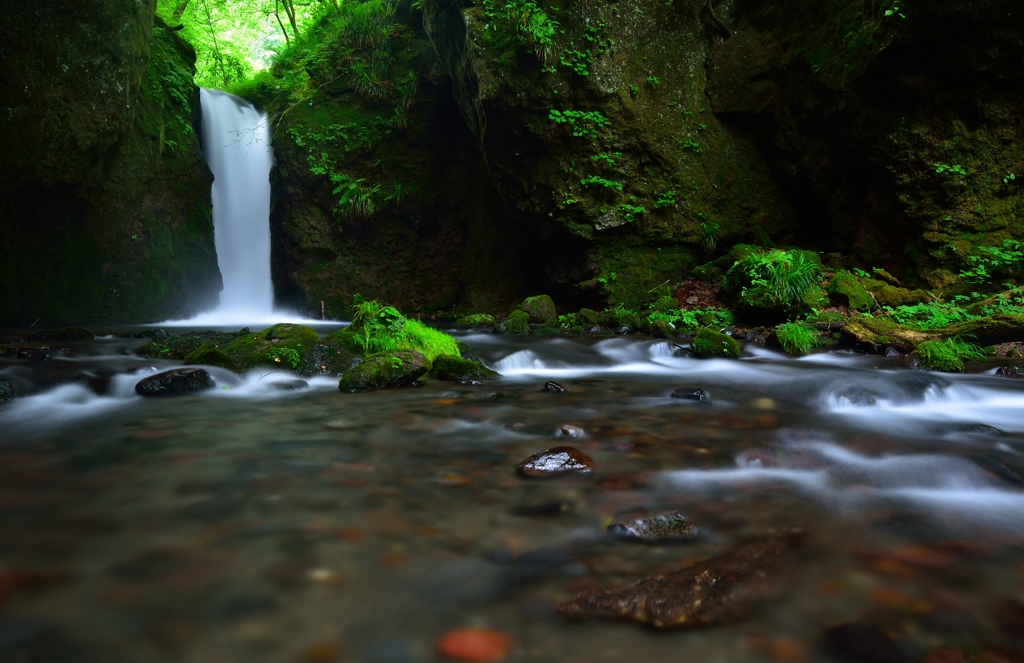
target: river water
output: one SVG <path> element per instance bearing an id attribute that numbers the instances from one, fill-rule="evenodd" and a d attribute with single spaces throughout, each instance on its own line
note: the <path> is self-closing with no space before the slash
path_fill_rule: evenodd
<path id="1" fill-rule="evenodd" d="M 1024 618 L 1024 386 L 981 366 L 957 377 L 913 371 L 893 359 L 829 353 L 797 361 L 751 347 L 740 361 L 688 359 L 666 342 L 639 338 L 519 338 L 470 333 L 461 338 L 504 377 L 477 385 L 430 382 L 419 388 L 359 395 L 341 394 L 334 379 L 313 378 L 307 391 L 280 391 L 272 385 L 287 374 L 259 372 L 242 377 L 212 369 L 219 388 L 202 395 L 145 401 L 132 391 L 141 376 L 175 364 L 130 355 L 142 341 L 111 336 L 50 351 L 51 360 L 0 358 L 0 377 L 13 381 L 24 396 L 0 408 L 0 661 L 351 661 L 389 663 L 438 660 L 436 640 L 454 628 L 491 628 L 514 638 L 507 661 L 763 661 L 920 660 L 940 645 L 1022 647 Z M 775 589 L 755 613 L 733 623 L 664 633 L 618 622 L 570 623 L 554 610 L 558 604 L 589 588 L 615 586 L 683 568 L 758 536 L 801 527 L 807 537 L 768 578 Z M 610 539 L 603 530 L 613 518 L 678 510 L 704 533 L 689 546 L 645 545 Z M 597 470 L 589 477 L 534 481 L 515 476 L 515 465 L 538 450 L 569 443 L 593 457 Z M 873 637 L 889 637 L 904 659 L 839 650 L 825 633 L 842 624 L 859 624 Z M 705 388 L 710 405 L 670 398 L 681 387 Z M 586 435 L 568 440 L 559 429 L 570 423 Z M 565 385 L 565 394 L 541 391 L 547 379 Z"/>

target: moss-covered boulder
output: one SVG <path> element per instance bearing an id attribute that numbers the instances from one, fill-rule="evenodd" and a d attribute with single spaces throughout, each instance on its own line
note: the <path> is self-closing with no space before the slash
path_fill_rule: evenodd
<path id="1" fill-rule="evenodd" d="M 434 378 L 442 380 L 475 380 L 500 377 L 500 374 L 488 368 L 479 362 L 450 356 L 440 356 L 434 362 L 431 373 Z"/>
<path id="2" fill-rule="evenodd" d="M 698 330 L 693 346 L 693 356 L 700 358 L 722 357 L 738 358 L 742 352 L 739 343 L 730 336 L 705 328 Z"/>
<path id="3" fill-rule="evenodd" d="M 594 325 L 598 323 L 599 313 L 598 311 L 588 308 L 581 308 L 577 315 L 577 321 L 583 324 L 590 325 Z"/>
<path id="4" fill-rule="evenodd" d="M 552 299 L 546 295 L 538 295 L 530 297 L 523 301 L 519 308 L 529 316 L 529 323 L 551 326 L 557 325 L 558 317 L 556 308 Z"/>
<path id="5" fill-rule="evenodd" d="M 491 314 L 473 314 L 461 318 L 456 322 L 456 326 L 461 329 L 474 329 L 483 328 L 494 329 L 497 325 L 496 319 Z"/>
<path id="6" fill-rule="evenodd" d="M 677 334 L 677 329 L 672 323 L 666 320 L 658 318 L 655 318 L 650 321 L 648 328 L 648 332 L 653 336 L 661 338 L 675 338 Z"/>
<path id="7" fill-rule="evenodd" d="M 355 393 L 397 388 L 410 386 L 431 368 L 427 359 L 421 352 L 401 351 L 373 356 L 344 374 L 339 382 L 339 390 L 346 393 Z"/>
<path id="8" fill-rule="evenodd" d="M 885 285 L 873 292 L 875 299 L 879 305 L 884 307 L 886 306 L 894 308 L 901 306 L 910 306 L 927 302 L 931 299 L 924 290 L 919 289 L 915 290 L 889 285 Z"/>
<path id="9" fill-rule="evenodd" d="M 208 345 L 203 345 L 194 352 L 185 357 L 185 361 L 191 364 L 200 365 L 217 366 L 232 371 L 238 372 L 238 364 L 234 358 L 226 352 L 216 347 L 212 347 Z"/>
<path id="10" fill-rule="evenodd" d="M 234 359 L 239 370 L 247 370 L 261 365 L 295 369 L 303 362 L 305 357 L 319 342 L 319 335 L 311 328 L 296 324 L 282 323 L 273 326 L 258 333 L 241 335 L 221 349 Z"/>
<path id="11" fill-rule="evenodd" d="M 874 300 L 858 279 L 852 274 L 843 272 L 835 275 L 829 285 L 829 295 L 832 302 L 839 306 L 844 306 L 850 309 L 862 312 L 868 312 L 875 308 Z"/>
<path id="12" fill-rule="evenodd" d="M 497 329 L 502 333 L 516 335 L 527 335 L 530 333 L 529 320 L 529 315 L 521 310 L 517 310 L 512 312 L 508 317 Z"/>

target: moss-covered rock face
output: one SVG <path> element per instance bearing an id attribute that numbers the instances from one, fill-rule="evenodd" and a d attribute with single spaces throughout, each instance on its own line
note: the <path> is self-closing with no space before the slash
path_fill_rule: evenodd
<path id="1" fill-rule="evenodd" d="M 301 325 L 289 324 L 278 324 L 256 334 L 243 334 L 222 349 L 235 360 L 239 369 L 246 370 L 259 365 L 274 366 L 295 369 L 304 362 L 306 355 L 312 351 L 319 342 L 319 337 L 313 329 Z"/>
<path id="2" fill-rule="evenodd" d="M 500 377 L 500 374 L 488 368 L 479 362 L 448 356 L 441 356 L 434 361 L 431 371 L 432 376 L 440 380 L 476 380 Z"/>
<path id="3" fill-rule="evenodd" d="M 558 315 L 552 298 L 546 295 L 539 295 L 526 298 L 518 309 L 528 314 L 530 323 L 552 326 L 556 325 L 558 321 Z"/>
<path id="4" fill-rule="evenodd" d="M 693 347 L 693 356 L 700 358 L 723 357 L 732 358 L 738 358 L 742 352 L 739 343 L 730 336 L 707 329 L 701 329 L 697 332 Z"/>
<path id="5" fill-rule="evenodd" d="M 346 393 L 356 393 L 410 386 L 430 369 L 430 364 L 421 353 L 403 351 L 392 353 L 385 353 L 370 358 L 344 374 L 339 382 L 339 389 Z"/>
<path id="6" fill-rule="evenodd" d="M 847 273 L 839 273 L 832 278 L 829 288 L 830 299 L 838 305 L 847 307 L 853 310 L 863 312 L 869 312 L 876 307 L 874 300 L 858 279 L 854 275 Z"/>
<path id="7" fill-rule="evenodd" d="M 498 330 L 504 333 L 515 335 L 527 335 L 530 333 L 529 320 L 529 315 L 520 309 L 512 312 L 504 322 L 499 326 Z"/>
<path id="8" fill-rule="evenodd" d="M 84 0 L 71 9 L 54 2 L 19 3 L 6 8 L 0 19 L 0 94 L 6 110 L 0 114 L 0 132 L 5 138 L 4 158 L 0 160 L 0 216 L 0 324 L 30 323 L 36 320 L 99 323 L 137 322 L 182 317 L 215 306 L 221 283 L 213 243 L 210 192 L 211 176 L 199 148 L 193 120 L 198 118 L 198 93 L 192 82 L 195 53 L 173 33 L 154 23 L 154 0 Z"/>
<path id="9" fill-rule="evenodd" d="M 473 314 L 459 319 L 455 324 L 461 329 L 487 328 L 492 329 L 498 325 L 496 319 L 491 314 Z"/>

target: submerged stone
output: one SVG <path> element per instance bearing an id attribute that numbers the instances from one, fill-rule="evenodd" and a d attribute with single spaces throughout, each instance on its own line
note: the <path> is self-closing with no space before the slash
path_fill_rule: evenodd
<path id="1" fill-rule="evenodd" d="M 844 655 L 859 661 L 865 661 L 873 663 L 909 663 L 914 659 L 903 651 L 885 634 L 870 626 L 862 623 L 850 623 L 831 628 L 826 631 L 827 639 L 832 646 Z"/>
<path id="2" fill-rule="evenodd" d="M 713 624 L 738 617 L 750 609 L 759 592 L 757 586 L 777 563 L 782 554 L 799 541 L 800 535 L 792 533 L 744 545 L 731 552 L 717 556 L 673 573 L 647 578 L 627 586 L 605 590 L 599 589 L 586 592 L 559 606 L 558 610 L 567 617 L 580 620 L 607 618 L 617 618 L 660 628 L 672 628 Z"/>
<path id="3" fill-rule="evenodd" d="M 549 381 L 545 383 L 541 391 L 557 393 L 562 393 L 566 391 L 565 387 L 558 383 L 553 381 Z"/>
<path id="4" fill-rule="evenodd" d="M 339 382 L 339 388 L 342 392 L 355 393 L 410 386 L 428 371 L 428 364 L 425 356 L 417 352 L 404 351 L 379 355 L 370 358 L 344 374 Z"/>
<path id="5" fill-rule="evenodd" d="M 614 523 L 608 526 L 607 531 L 611 535 L 621 539 L 651 543 L 678 543 L 691 541 L 699 537 L 700 533 L 697 527 L 678 512 L 672 512 L 641 519 L 627 520 Z"/>
<path id="6" fill-rule="evenodd" d="M 478 362 L 450 356 L 440 356 L 434 362 L 432 372 L 434 377 L 441 380 L 460 381 L 500 377 L 500 374 L 490 369 Z"/>
<path id="7" fill-rule="evenodd" d="M 701 388 L 683 387 L 672 392 L 671 398 L 689 401 L 710 403 L 711 398 L 707 391 Z"/>
<path id="8" fill-rule="evenodd" d="M 305 389 L 309 388 L 309 384 L 306 381 L 298 379 L 294 379 L 292 380 L 284 380 L 271 382 L 269 387 L 282 391 L 292 391 Z"/>
<path id="9" fill-rule="evenodd" d="M 582 438 L 586 436 L 585 430 L 577 426 L 568 424 L 560 427 L 559 432 L 562 436 L 577 438 Z"/>
<path id="10" fill-rule="evenodd" d="M 147 397 L 159 397 L 183 395 L 208 390 L 215 386 L 211 377 L 207 371 L 197 368 L 181 368 L 161 373 L 145 378 L 135 385 L 136 394 Z"/>
<path id="11" fill-rule="evenodd" d="M 572 474 L 589 474 L 595 467 L 594 461 L 586 454 L 572 447 L 562 446 L 549 449 L 530 456 L 520 463 L 516 472 L 521 476 L 532 478 L 552 478 Z"/>

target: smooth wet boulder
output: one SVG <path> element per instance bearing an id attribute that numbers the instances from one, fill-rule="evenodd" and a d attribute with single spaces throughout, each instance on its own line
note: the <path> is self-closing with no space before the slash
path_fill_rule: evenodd
<path id="1" fill-rule="evenodd" d="M 514 335 L 527 335 L 530 333 L 529 320 L 529 315 L 522 311 L 518 310 L 512 312 L 505 321 L 496 328 L 496 332 Z"/>
<path id="2" fill-rule="evenodd" d="M 296 391 L 309 388 L 309 384 L 304 380 L 296 379 L 290 380 L 280 380 L 269 383 L 269 387 L 281 391 Z"/>
<path id="3" fill-rule="evenodd" d="M 478 362 L 450 356 L 442 355 L 434 361 L 431 373 L 436 379 L 452 381 L 469 380 L 476 380 L 500 377 L 500 374 L 490 369 Z"/>
<path id="4" fill-rule="evenodd" d="M 645 518 L 624 520 L 612 523 L 607 528 L 607 532 L 614 537 L 626 540 L 650 543 L 681 543 L 693 541 L 700 536 L 700 532 L 694 524 L 678 512 L 670 512 Z"/>
<path id="5" fill-rule="evenodd" d="M 338 383 L 340 391 L 348 393 L 356 393 L 405 387 L 412 385 L 429 370 L 429 365 L 425 356 L 417 352 L 403 351 L 373 356 L 344 374 Z"/>
<path id="6" fill-rule="evenodd" d="M 559 606 L 558 611 L 569 618 L 579 620 L 617 618 L 662 629 L 713 624 L 741 616 L 750 609 L 761 590 L 760 586 L 785 552 L 800 540 L 799 534 L 793 533 L 746 544 L 729 553 L 717 556 L 673 573 L 651 577 L 620 588 L 590 590 Z"/>
<path id="7" fill-rule="evenodd" d="M 182 368 L 163 372 L 146 378 L 137 383 L 135 387 L 136 394 L 146 397 L 164 397 L 184 395 L 212 389 L 215 385 L 213 380 L 208 372 L 199 368 Z"/>
<path id="8" fill-rule="evenodd" d="M 494 329 L 497 325 L 496 319 L 491 314 L 474 314 L 463 317 L 456 321 L 456 326 L 460 329 L 479 329 L 483 328 L 490 329 Z"/>
<path id="9" fill-rule="evenodd" d="M 562 446 L 549 449 L 530 456 L 520 463 L 516 471 L 520 476 L 531 478 L 554 478 L 569 475 L 585 475 L 591 473 L 595 466 L 594 461 L 586 454 L 572 447 Z"/>
<path id="10" fill-rule="evenodd" d="M 542 391 L 546 392 L 557 393 L 563 393 L 567 390 L 564 386 L 554 381 L 547 381 L 542 388 Z"/>
<path id="11" fill-rule="evenodd" d="M 553 301 L 548 295 L 540 295 L 527 298 L 518 308 L 529 316 L 529 323 L 551 326 L 557 325 L 558 319 L 557 311 Z"/>
<path id="12" fill-rule="evenodd" d="M 705 328 L 698 331 L 694 342 L 693 351 L 694 356 L 700 358 L 722 357 L 733 358 L 738 358 L 742 352 L 739 343 L 731 337 Z"/>
<path id="13" fill-rule="evenodd" d="M 17 396 L 16 391 L 12 382 L 5 379 L 0 379 L 0 403 L 12 401 Z"/>
<path id="14" fill-rule="evenodd" d="M 709 393 L 705 390 L 701 388 L 687 387 L 683 387 L 673 391 L 670 396 L 671 398 L 686 401 L 705 403 L 710 403 L 711 399 Z"/>

